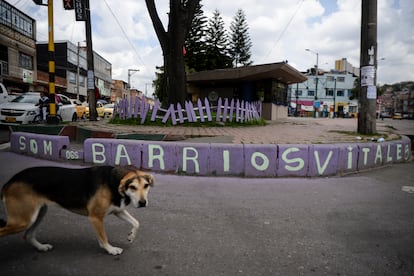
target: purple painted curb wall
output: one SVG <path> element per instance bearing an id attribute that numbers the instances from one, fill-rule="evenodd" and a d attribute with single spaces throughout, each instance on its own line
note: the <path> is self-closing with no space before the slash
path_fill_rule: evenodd
<path id="1" fill-rule="evenodd" d="M 306 177 L 327 176 L 353 172 L 395 163 L 408 162 L 411 157 L 411 140 L 404 135 L 401 140 L 379 143 L 319 144 L 308 145 L 278 144 L 261 145 L 253 144 L 182 143 L 96 138 L 89 138 L 84 141 L 83 150 L 70 149 L 69 137 L 18 132 L 13 132 L 10 139 L 12 152 L 26 154 L 40 158 L 54 160 L 79 160 L 96 165 L 121 165 L 132 164 L 142 169 L 165 173 L 176 173 L 188 175 L 217 176 L 274 177 Z"/>

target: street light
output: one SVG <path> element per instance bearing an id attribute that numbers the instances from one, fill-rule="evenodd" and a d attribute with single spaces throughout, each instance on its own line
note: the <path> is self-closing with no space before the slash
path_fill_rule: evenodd
<path id="1" fill-rule="evenodd" d="M 140 71 L 139 69 L 128 69 L 128 93 L 130 97 L 130 89 L 131 87 L 130 82 L 130 78 L 133 73 Z"/>
<path id="2" fill-rule="evenodd" d="M 316 78 L 315 91 L 314 102 L 314 106 L 315 110 L 314 117 L 316 117 L 316 113 L 318 112 L 318 108 L 315 107 L 315 101 L 319 100 L 318 99 L 317 92 L 318 94 L 318 73 L 319 53 L 311 50 L 312 49 L 305 49 L 305 50 L 314 54 L 316 54 L 316 68 L 315 74 Z"/>

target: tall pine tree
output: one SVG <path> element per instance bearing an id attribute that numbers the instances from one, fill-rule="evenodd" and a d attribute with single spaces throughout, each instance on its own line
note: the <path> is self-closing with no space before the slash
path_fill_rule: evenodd
<path id="1" fill-rule="evenodd" d="M 232 63 L 231 58 L 228 53 L 228 47 L 227 49 L 228 42 L 228 38 L 227 34 L 225 30 L 225 25 L 220 13 L 218 10 L 214 10 L 213 17 L 209 19 L 208 23 L 208 27 L 206 33 L 206 53 L 207 59 L 206 70 L 210 70 L 226 68 L 232 68 Z"/>
<path id="2" fill-rule="evenodd" d="M 252 61 L 250 60 L 251 56 L 251 51 L 252 43 L 248 31 L 248 27 L 246 18 L 245 14 L 242 9 L 239 9 L 234 17 L 230 27 L 230 48 L 229 52 L 232 60 L 235 67 L 237 67 L 241 64 L 243 66 L 251 65 Z"/>
<path id="3" fill-rule="evenodd" d="M 207 26 L 207 19 L 203 12 L 201 3 L 196 8 L 193 20 L 192 21 L 191 27 L 186 39 L 185 44 L 185 60 L 186 66 L 189 72 L 196 71 L 201 71 L 206 70 L 206 58 L 205 35 Z"/>

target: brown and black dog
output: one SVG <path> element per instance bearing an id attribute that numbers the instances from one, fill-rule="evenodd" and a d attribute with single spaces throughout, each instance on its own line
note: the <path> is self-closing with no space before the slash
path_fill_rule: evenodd
<path id="1" fill-rule="evenodd" d="M 40 243 L 36 238 L 36 229 L 46 213 L 48 204 L 56 204 L 73 212 L 87 216 L 95 229 L 100 246 L 110 254 L 115 255 L 121 254 L 123 250 L 109 244 L 104 227 L 104 217 L 109 214 L 113 214 L 132 225 L 132 229 L 128 236 L 130 243 L 134 240 L 140 223 L 124 208 L 130 203 L 136 207 L 146 207 L 148 203 L 148 196 L 149 188 L 155 183 L 152 175 L 143 172 L 133 166 L 121 166 L 117 167 L 107 166 L 98 166 L 88 168 L 75 169 L 58 167 L 35 167 L 26 169 L 13 176 L 2 188 L 1 196 L 7 215 L 7 222 L 2 221 L 0 231 L 0 237 L 26 230 L 24 237 L 27 241 L 40 251 L 47 251 L 52 249 L 52 245 Z"/>

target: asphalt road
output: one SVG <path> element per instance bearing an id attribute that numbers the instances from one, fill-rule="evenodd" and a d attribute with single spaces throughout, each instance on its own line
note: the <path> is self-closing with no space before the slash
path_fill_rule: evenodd
<path id="1" fill-rule="evenodd" d="M 265 179 L 202 177 L 189 177 L 155 174 L 156 182 L 149 195 L 150 202 L 147 208 L 129 209 L 132 215 L 140 220 L 141 227 L 134 243 L 128 244 L 127 237 L 130 226 L 113 216 L 107 218 L 105 223 L 109 238 L 113 245 L 125 248 L 121 256 L 110 256 L 99 247 L 91 226 L 86 218 L 52 206 L 39 228 L 38 240 L 54 244 L 54 250 L 41 254 L 22 240 L 22 233 L 0 238 L 0 275 L 270 275 L 414 275 L 414 195 L 403 191 L 403 186 L 414 186 L 414 161 L 344 177 L 322 178 L 287 178 Z M 0 152 L 0 180 L 2 184 L 16 172 L 29 166 L 54 164 L 68 166 L 6 152 Z M 5 217 L 4 208 L 0 206 L 0 217 Z"/>

